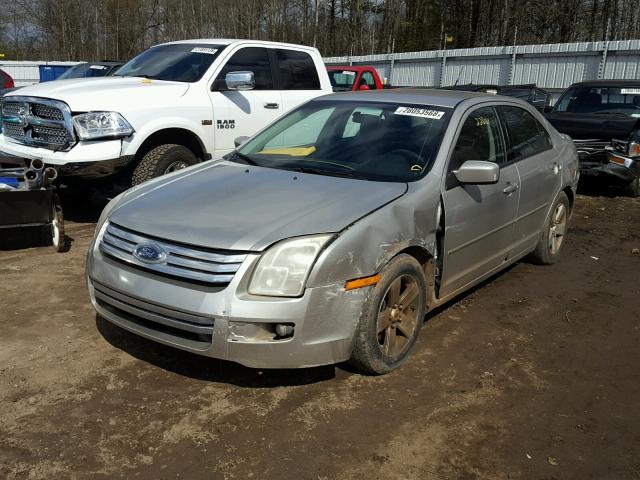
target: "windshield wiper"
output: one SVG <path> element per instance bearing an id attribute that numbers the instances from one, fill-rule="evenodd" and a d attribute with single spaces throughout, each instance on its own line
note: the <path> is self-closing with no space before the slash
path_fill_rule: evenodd
<path id="1" fill-rule="evenodd" d="M 244 163 L 254 166 L 258 166 L 257 162 L 256 162 L 248 156 L 237 151 L 230 152 L 232 157 L 235 157 Z"/>
<path id="2" fill-rule="evenodd" d="M 320 169 L 312 167 L 307 167 L 301 166 L 299 167 L 287 167 L 287 169 L 303 173 L 334 176 L 343 177 L 348 177 L 352 178 L 356 176 L 353 171 L 349 170 L 343 171 L 330 170 L 324 169 Z"/>

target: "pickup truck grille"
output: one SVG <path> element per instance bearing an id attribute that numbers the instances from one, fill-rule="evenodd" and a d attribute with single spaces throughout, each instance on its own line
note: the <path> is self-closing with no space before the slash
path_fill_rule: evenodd
<path id="1" fill-rule="evenodd" d="M 110 223 L 107 227 L 99 243 L 100 252 L 131 267 L 149 271 L 162 275 L 180 279 L 184 281 L 202 284 L 224 286 L 229 284 L 248 254 L 244 252 L 215 250 L 183 245 L 162 240 L 129 230 Z M 150 263 L 141 260 L 136 254 L 136 247 L 150 245 L 166 254 L 161 261 Z"/>
<path id="2" fill-rule="evenodd" d="M 5 136 L 12 138 L 23 144 L 36 146 L 58 151 L 66 151 L 73 147 L 76 141 L 72 125 L 70 108 L 64 103 L 59 101 L 30 97 L 9 96 L 2 99 L 1 111 L 2 130 Z"/>
<path id="3" fill-rule="evenodd" d="M 579 157 L 580 163 L 584 164 L 605 163 L 609 163 L 607 147 L 611 147 L 611 142 L 595 139 L 590 139 L 584 140 L 578 139 L 574 139 L 574 143 Z"/>

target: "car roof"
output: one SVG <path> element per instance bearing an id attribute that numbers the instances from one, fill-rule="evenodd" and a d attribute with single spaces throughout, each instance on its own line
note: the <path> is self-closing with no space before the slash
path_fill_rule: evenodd
<path id="1" fill-rule="evenodd" d="M 632 80 L 611 79 L 613 80 L 595 80 L 580 82 L 575 83 L 571 85 L 572 87 L 577 86 L 597 86 L 601 87 L 606 86 L 618 87 L 633 86 L 640 86 L 640 79 Z"/>
<path id="2" fill-rule="evenodd" d="M 458 90 L 428 89 L 397 88 L 399 89 L 394 89 L 372 90 L 364 92 L 341 92 L 323 96 L 318 98 L 329 100 L 351 100 L 355 101 L 401 103 L 421 104 L 453 108 L 463 101 L 470 98 L 487 99 L 512 99 L 509 97 L 501 97 L 496 95 L 484 93 Z"/>

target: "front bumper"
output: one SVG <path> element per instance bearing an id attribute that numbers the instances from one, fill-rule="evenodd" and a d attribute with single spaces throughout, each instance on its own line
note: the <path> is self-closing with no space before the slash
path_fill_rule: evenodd
<path id="1" fill-rule="evenodd" d="M 207 287 L 159 276 L 137 268 L 125 265 L 105 255 L 92 245 L 87 260 L 87 279 L 92 302 L 98 314 L 112 323 L 134 333 L 160 343 L 198 354 L 236 362 L 253 368 L 298 368 L 338 363 L 350 358 L 354 332 L 369 287 L 345 292 L 344 285 L 332 285 L 307 289 L 301 298 L 277 298 L 253 296 L 247 293 L 248 280 L 259 255 L 250 255 L 227 287 Z M 293 337 L 279 339 L 269 334 L 277 323 L 294 326 Z"/>
<path id="2" fill-rule="evenodd" d="M 91 142 L 80 142 L 68 151 L 54 151 L 47 149 L 24 145 L 13 141 L 0 133 L 0 156 L 4 154 L 29 160 L 40 159 L 47 165 L 56 167 L 60 176 L 75 176 L 87 178 L 98 178 L 108 176 L 116 173 L 130 163 L 133 157 L 121 156 L 122 146 L 122 140 L 95 141 Z"/>
<path id="3" fill-rule="evenodd" d="M 625 182 L 629 182 L 640 176 L 640 161 L 637 159 L 633 159 L 625 158 L 626 162 L 623 164 L 611 162 L 610 160 L 606 163 L 585 161 L 581 160 L 579 166 L 580 173 L 585 175 L 594 176 L 602 176 L 602 175 L 614 177 Z M 610 159 L 611 154 L 608 154 L 608 159 Z"/>

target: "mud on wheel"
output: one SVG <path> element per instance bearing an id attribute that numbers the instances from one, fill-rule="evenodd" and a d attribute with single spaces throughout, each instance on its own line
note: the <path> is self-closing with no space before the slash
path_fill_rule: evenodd
<path id="1" fill-rule="evenodd" d="M 426 307 L 426 281 L 422 266 L 412 256 L 401 254 L 393 259 L 381 272 L 381 280 L 371 291 L 366 301 L 356 330 L 350 363 L 360 369 L 373 374 L 384 374 L 396 369 L 406 360 L 417 338 L 424 319 Z"/>

